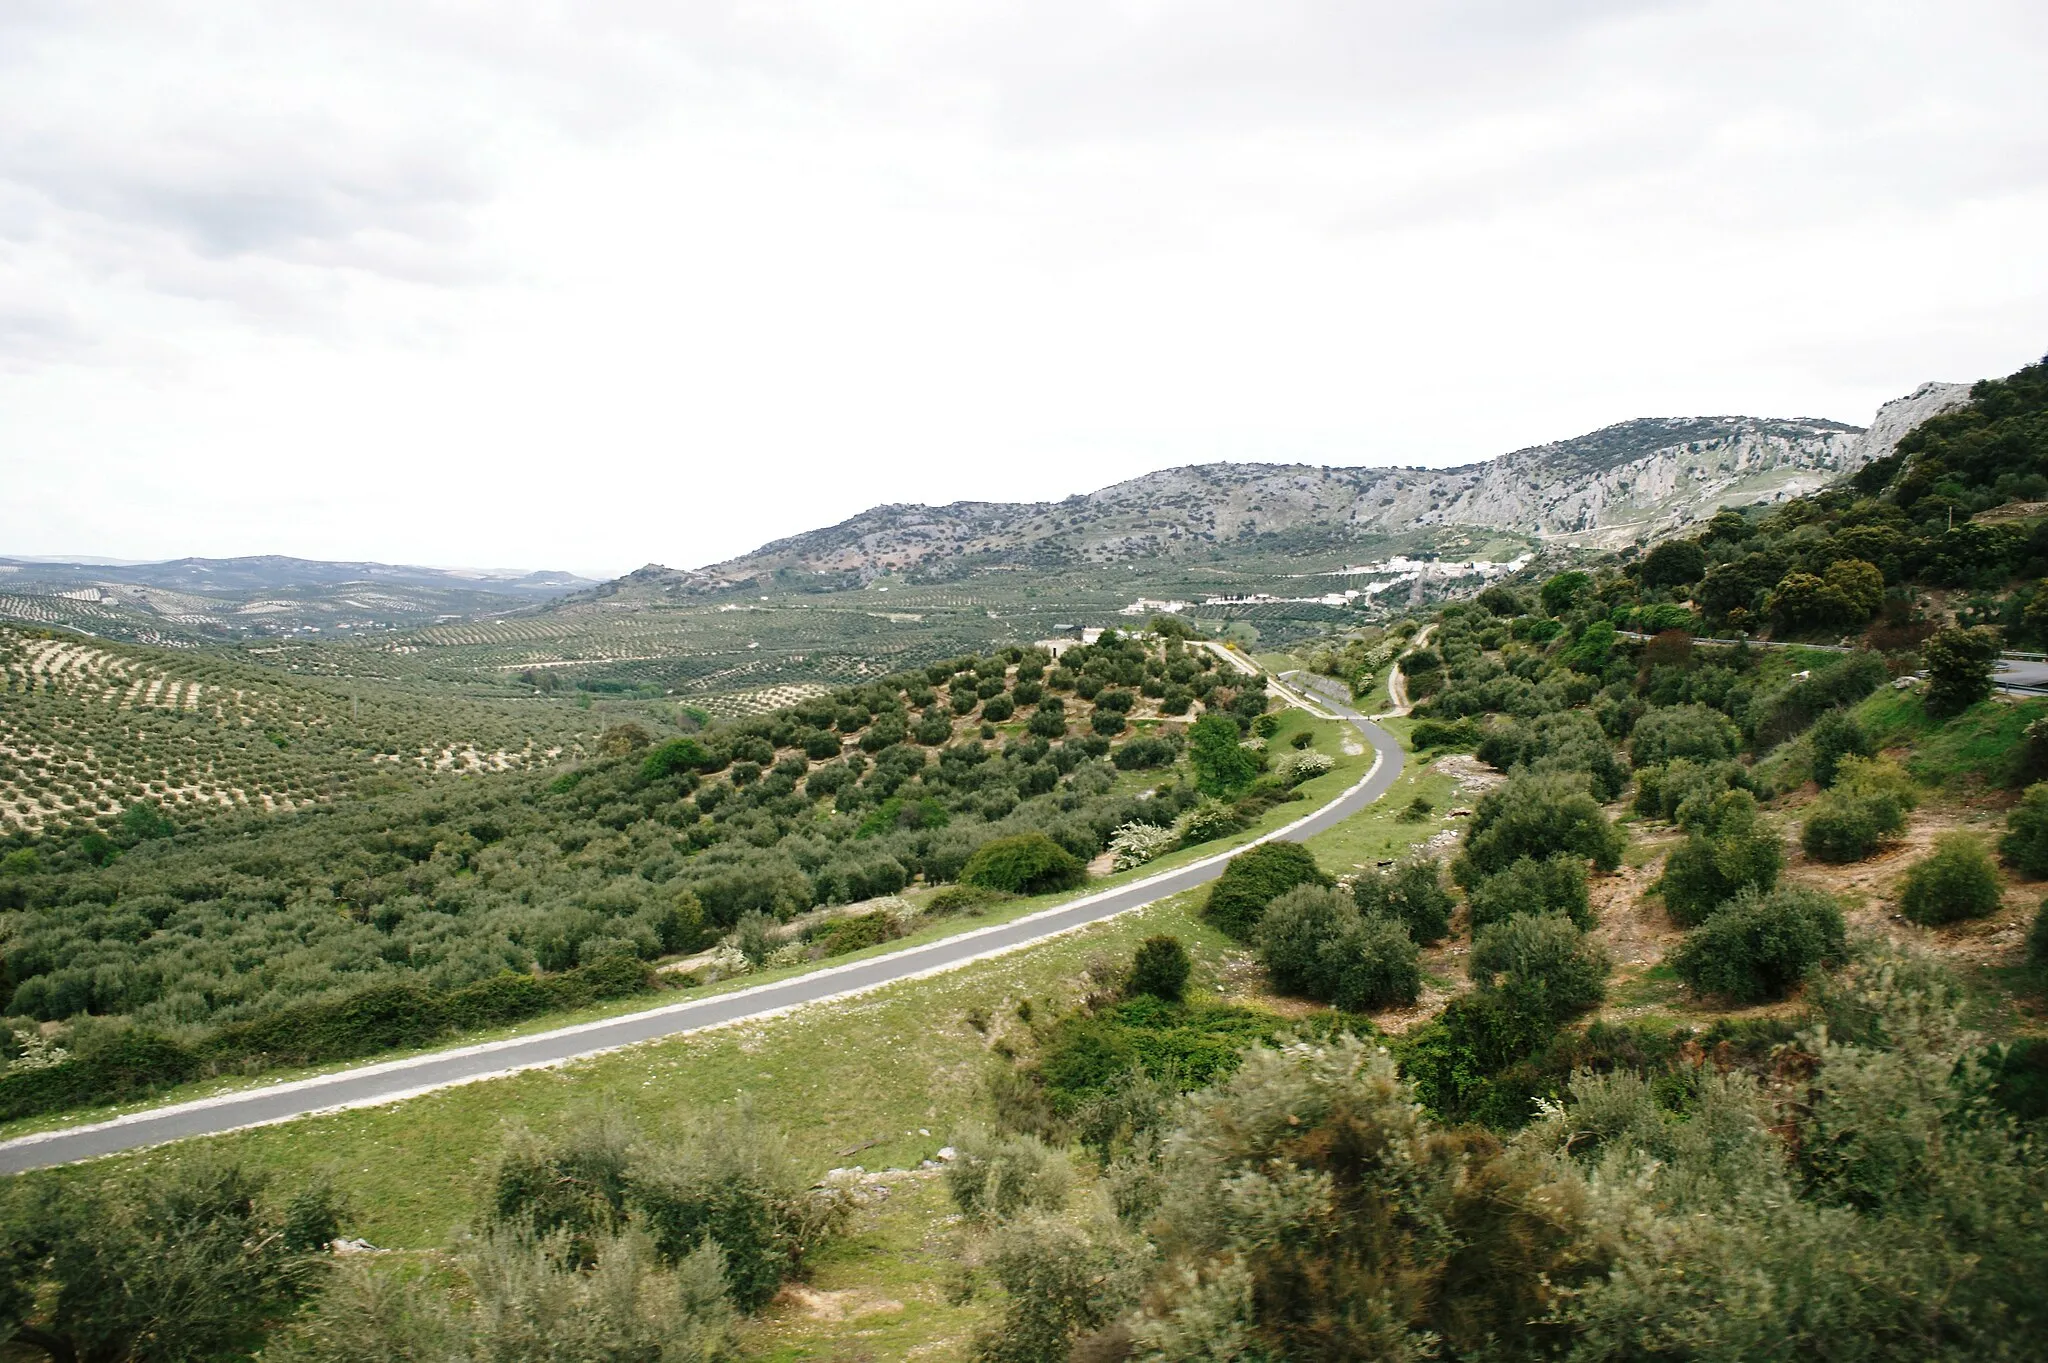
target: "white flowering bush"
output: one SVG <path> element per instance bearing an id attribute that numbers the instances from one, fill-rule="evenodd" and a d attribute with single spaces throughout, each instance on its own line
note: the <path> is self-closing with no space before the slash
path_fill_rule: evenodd
<path id="1" fill-rule="evenodd" d="M 1291 756 L 1281 764 L 1281 774 L 1289 786 L 1296 785 L 1329 772 L 1334 766 L 1334 759 L 1326 753 L 1306 749 Z"/>
<path id="2" fill-rule="evenodd" d="M 1172 828 L 1136 822 L 1120 825 L 1113 833 L 1109 843 L 1114 870 L 1123 871 L 1141 866 L 1178 846 L 1178 836 Z"/>

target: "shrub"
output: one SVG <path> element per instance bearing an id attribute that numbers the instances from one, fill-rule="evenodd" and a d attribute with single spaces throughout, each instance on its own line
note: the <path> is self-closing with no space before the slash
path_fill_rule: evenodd
<path id="1" fill-rule="evenodd" d="M 1686 817 L 1687 806 L 1701 810 L 1725 789 L 1753 789 L 1746 767 L 1733 759 L 1703 764 L 1679 757 L 1664 765 L 1641 768 L 1636 772 L 1637 792 L 1632 804 L 1637 814 L 1666 821 L 1676 821 Z"/>
<path id="2" fill-rule="evenodd" d="M 1149 769 L 1170 766 L 1177 758 L 1180 751 L 1178 744 L 1168 738 L 1143 736 L 1134 738 L 1115 749 L 1111 760 L 1121 770 Z"/>
<path id="3" fill-rule="evenodd" d="M 1177 818 L 1173 827 L 1176 842 L 1182 846 L 1193 846 L 1242 831 L 1246 824 L 1230 807 L 1205 796 L 1192 808 L 1183 813 Z"/>
<path id="4" fill-rule="evenodd" d="M 1111 1323 L 1137 1301 L 1151 1257 L 1137 1238 L 1106 1217 L 1085 1228 L 1044 1214 L 1028 1214 L 999 1229 L 991 1238 L 986 1255 L 987 1270 L 1003 1290 L 1001 1313 L 976 1330 L 972 1356 L 976 1363 L 1066 1363 L 1074 1359 L 1124 1357 L 1121 1353 L 1090 1352 L 1086 1336 L 1098 1331 L 1121 1346 L 1124 1337 Z"/>
<path id="5" fill-rule="evenodd" d="M 968 1219 L 985 1223 L 1005 1221 L 1027 1209 L 1038 1208 L 1056 1211 L 1065 1205 L 1072 1183 L 1072 1169 L 1066 1158 L 1033 1135 L 998 1136 L 975 1124 L 963 1127 L 951 1141 L 957 1157 L 944 1170 L 947 1189 L 958 1210 Z"/>
<path id="6" fill-rule="evenodd" d="M 1636 767 L 1661 765 L 1680 757 L 1705 764 L 1733 757 L 1740 735 L 1731 720 L 1704 705 L 1692 704 L 1650 710 L 1635 726 L 1630 737 L 1630 759 Z"/>
<path id="7" fill-rule="evenodd" d="M 1524 856 L 1540 858 L 1565 851 L 1585 858 L 1602 871 L 1618 868 L 1625 841 L 1578 779 L 1558 774 L 1534 774 L 1517 777 L 1480 799 L 1475 809 L 1460 866 L 1460 878 L 1469 884 L 1479 876 L 1496 873 Z"/>
<path id="8" fill-rule="evenodd" d="M 1844 756 L 1871 757 L 1875 752 L 1874 742 L 1853 716 L 1842 710 L 1829 710 L 1817 719 L 1809 732 L 1808 741 L 1811 753 L 1811 769 L 1814 780 L 1824 788 L 1835 782 L 1840 761 Z"/>
<path id="9" fill-rule="evenodd" d="M 1438 747 L 1450 747 L 1467 748 L 1477 746 L 1483 736 L 1479 725 L 1468 719 L 1462 719 L 1447 723 L 1442 721 L 1425 719 L 1415 725 L 1410 736 L 1411 745 L 1419 752 Z"/>
<path id="10" fill-rule="evenodd" d="M 1844 918 L 1832 897 L 1816 891 L 1786 888 L 1766 894 L 1748 888 L 1692 931 L 1672 956 L 1673 968 L 1692 990 L 1748 1003 L 1783 997 L 1813 969 L 1847 960 Z"/>
<path id="11" fill-rule="evenodd" d="M 2001 907 L 2002 893 L 1995 867 L 1979 841 L 1967 833 L 1956 832 L 1937 838 L 1933 851 L 1909 868 L 1903 880 L 1899 897 L 1901 911 L 1910 921 L 1923 925 L 1937 925 L 1989 915 Z"/>
<path id="12" fill-rule="evenodd" d="M 1611 963 L 1605 952 L 1564 914 L 1548 913 L 1536 915 L 1518 915 L 1478 933 L 1467 965 L 1481 993 L 1499 995 L 1519 1015 L 1556 1022 L 1590 1009 L 1602 1001 Z"/>
<path id="13" fill-rule="evenodd" d="M 1172 828 L 1151 824 L 1132 822 L 1118 826 L 1110 838 L 1109 849 L 1114 858 L 1113 867 L 1116 871 L 1130 870 L 1145 864 L 1174 848 L 1178 840 Z"/>
<path id="14" fill-rule="evenodd" d="M 1258 924 L 1256 936 L 1260 954 L 1279 989 L 1333 1003 L 1341 1009 L 1355 1011 L 1413 1002 L 1420 990 L 1420 970 L 1417 949 L 1404 924 L 1387 914 L 1361 914 L 1353 902 L 1333 889 L 1310 884 L 1299 886 L 1274 901 Z"/>
<path id="15" fill-rule="evenodd" d="M 978 912 L 1014 898 L 1011 894 L 975 885 L 951 885 L 937 891 L 925 904 L 926 914 L 937 915 L 959 912 Z"/>
<path id="16" fill-rule="evenodd" d="M 1182 997 L 1191 971 L 1191 960 L 1177 936 L 1157 935 L 1144 940 L 1134 955 L 1127 986 L 1127 992 L 1148 995 L 1176 1002 Z"/>
<path id="17" fill-rule="evenodd" d="M 1123 733 L 1128 726 L 1126 715 L 1119 711 L 1097 709 L 1090 718 L 1090 728 L 1095 734 L 1107 737 Z"/>
<path id="18" fill-rule="evenodd" d="M 775 949 L 779 943 L 776 933 L 777 923 L 775 919 L 758 911 L 748 911 L 740 917 L 728 939 L 728 943 L 744 957 L 750 965 L 758 968 Z"/>
<path id="19" fill-rule="evenodd" d="M 1390 873 L 1362 872 L 1353 883 L 1353 900 L 1362 914 L 1384 913 L 1404 923 L 1414 941 L 1427 945 L 1441 941 L 1448 931 L 1454 902 L 1442 883 L 1442 864 L 1435 859 L 1421 858 L 1403 863 Z"/>
<path id="20" fill-rule="evenodd" d="M 982 706 L 982 717 L 986 722 L 1001 723 L 1010 720 L 1015 712 L 1015 703 L 1010 695 L 1000 693 L 986 700 Z"/>
<path id="21" fill-rule="evenodd" d="M 1520 914 L 1562 913 L 1583 930 L 1593 926 L 1584 859 L 1561 854 L 1541 860 L 1522 857 L 1502 871 L 1480 881 L 1468 894 L 1472 933 Z"/>
<path id="22" fill-rule="evenodd" d="M 962 868 L 958 879 L 968 884 L 1015 894 L 1035 894 L 1073 887 L 1085 878 L 1085 866 L 1046 834 L 1033 832 L 983 842 Z"/>
<path id="23" fill-rule="evenodd" d="M 2007 815 L 2007 830 L 1998 844 L 2001 858 L 2030 878 L 2039 879 L 2048 876 L 2048 781 L 2028 787 L 2021 800 Z"/>
<path id="24" fill-rule="evenodd" d="M 1717 797 L 1701 814 L 1686 841 L 1668 855 L 1661 885 L 1667 909 L 1674 923 L 1687 927 L 1702 921 L 1718 906 L 1746 887 L 1767 891 L 1775 884 L 1784 859 L 1777 831 L 1759 815 L 1754 798 L 1746 791 L 1730 790 Z"/>
<path id="25" fill-rule="evenodd" d="M 1917 803 L 1910 778 L 1891 761 L 1844 755 L 1837 759 L 1834 785 L 1811 809 L 1801 842 L 1808 855 L 1822 861 L 1845 863 L 1869 856 L 1883 841 L 1904 829 L 1906 812 Z"/>
<path id="26" fill-rule="evenodd" d="M 1238 940 L 1250 940 L 1265 908 L 1281 895 L 1300 885 L 1329 886 L 1333 883 L 1306 848 L 1296 843 L 1276 841 L 1257 845 L 1231 859 L 1212 888 L 1203 908 L 1204 919 Z"/>
<path id="27" fill-rule="evenodd" d="M 1328 755 L 1317 751 L 1302 751 L 1287 757 L 1281 765 L 1279 774 L 1283 782 L 1291 787 L 1327 773 L 1335 767 L 1334 759 Z"/>

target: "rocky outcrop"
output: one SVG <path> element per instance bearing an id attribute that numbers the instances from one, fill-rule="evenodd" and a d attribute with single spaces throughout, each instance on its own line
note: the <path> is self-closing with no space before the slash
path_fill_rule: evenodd
<path id="1" fill-rule="evenodd" d="M 1780 501 L 1809 493 L 1885 454 L 1917 423 L 1968 400 L 1965 385 L 1928 384 L 1882 407 L 1868 429 L 1820 419 L 1777 420 L 1743 417 L 1645 418 L 1458 468 L 1359 468 L 1223 463 L 1172 468 L 1054 503 L 957 503 L 945 506 L 880 505 L 837 525 L 772 543 L 749 555 L 691 573 L 666 572 L 669 592 L 712 590 L 772 574 L 866 580 L 887 572 L 949 572 L 981 567 L 1035 567 L 1122 562 L 1202 551 L 1264 535 L 1283 535 L 1296 548 L 1332 547 L 1358 538 L 1428 527 L 1476 526 L 1606 548 L 1647 540 L 1731 506 Z"/>

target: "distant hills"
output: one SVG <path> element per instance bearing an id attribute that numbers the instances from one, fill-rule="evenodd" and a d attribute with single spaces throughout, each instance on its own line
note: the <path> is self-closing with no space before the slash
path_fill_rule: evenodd
<path id="1" fill-rule="evenodd" d="M 945 581 L 986 569 L 1059 569 L 1183 557 L 1261 542 L 1321 551 L 1421 530 L 1475 528 L 1599 548 L 1620 547 L 1708 517 L 1724 506 L 1780 501 L 1808 493 L 1888 453 L 1913 425 L 1967 401 L 1968 385 L 1931 383 L 1882 406 L 1867 429 L 1827 420 L 1740 417 L 1646 418 L 1452 469 L 1218 463 L 1168 469 L 1058 502 L 878 506 L 838 524 L 771 543 L 747 555 L 691 572 L 649 565 L 622 582 L 693 593 L 773 580 L 786 587 L 807 576 L 830 586 L 854 586 L 891 573 L 916 581 Z"/>
<path id="2" fill-rule="evenodd" d="M 177 644 L 266 635 L 395 629 L 515 611 L 594 584 L 570 573 L 444 569 L 362 562 L 332 562 L 277 556 L 253 556 L 222 559 L 187 558 L 158 563 L 68 562 L 0 557 L 0 617 L 25 623 L 57 625 L 144 643 Z"/>

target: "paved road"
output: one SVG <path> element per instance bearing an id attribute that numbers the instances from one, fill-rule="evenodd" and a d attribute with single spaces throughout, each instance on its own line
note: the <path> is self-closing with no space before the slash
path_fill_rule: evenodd
<path id="1" fill-rule="evenodd" d="M 2002 658 L 1994 680 L 2005 691 L 2028 694 L 2048 694 L 2048 662 L 2010 658 Z"/>
<path id="2" fill-rule="evenodd" d="M 1207 882 L 1220 874 L 1232 851 L 1021 918 L 908 949 L 754 988 L 527 1036 L 348 1069 L 334 1074 L 139 1112 L 109 1122 L 37 1134 L 0 1143 L 0 1174 L 10 1174 L 193 1137 L 288 1120 L 311 1113 L 390 1102 L 423 1092 L 582 1057 L 646 1041 L 759 1017 L 954 968 L 1098 921 Z M 1376 752 L 1368 774 L 1330 803 L 1258 841 L 1303 839 L 1330 827 L 1379 798 L 1401 773 L 1405 756 L 1392 736 L 1331 698 L 1319 697 L 1322 706 L 1356 726 Z"/>

